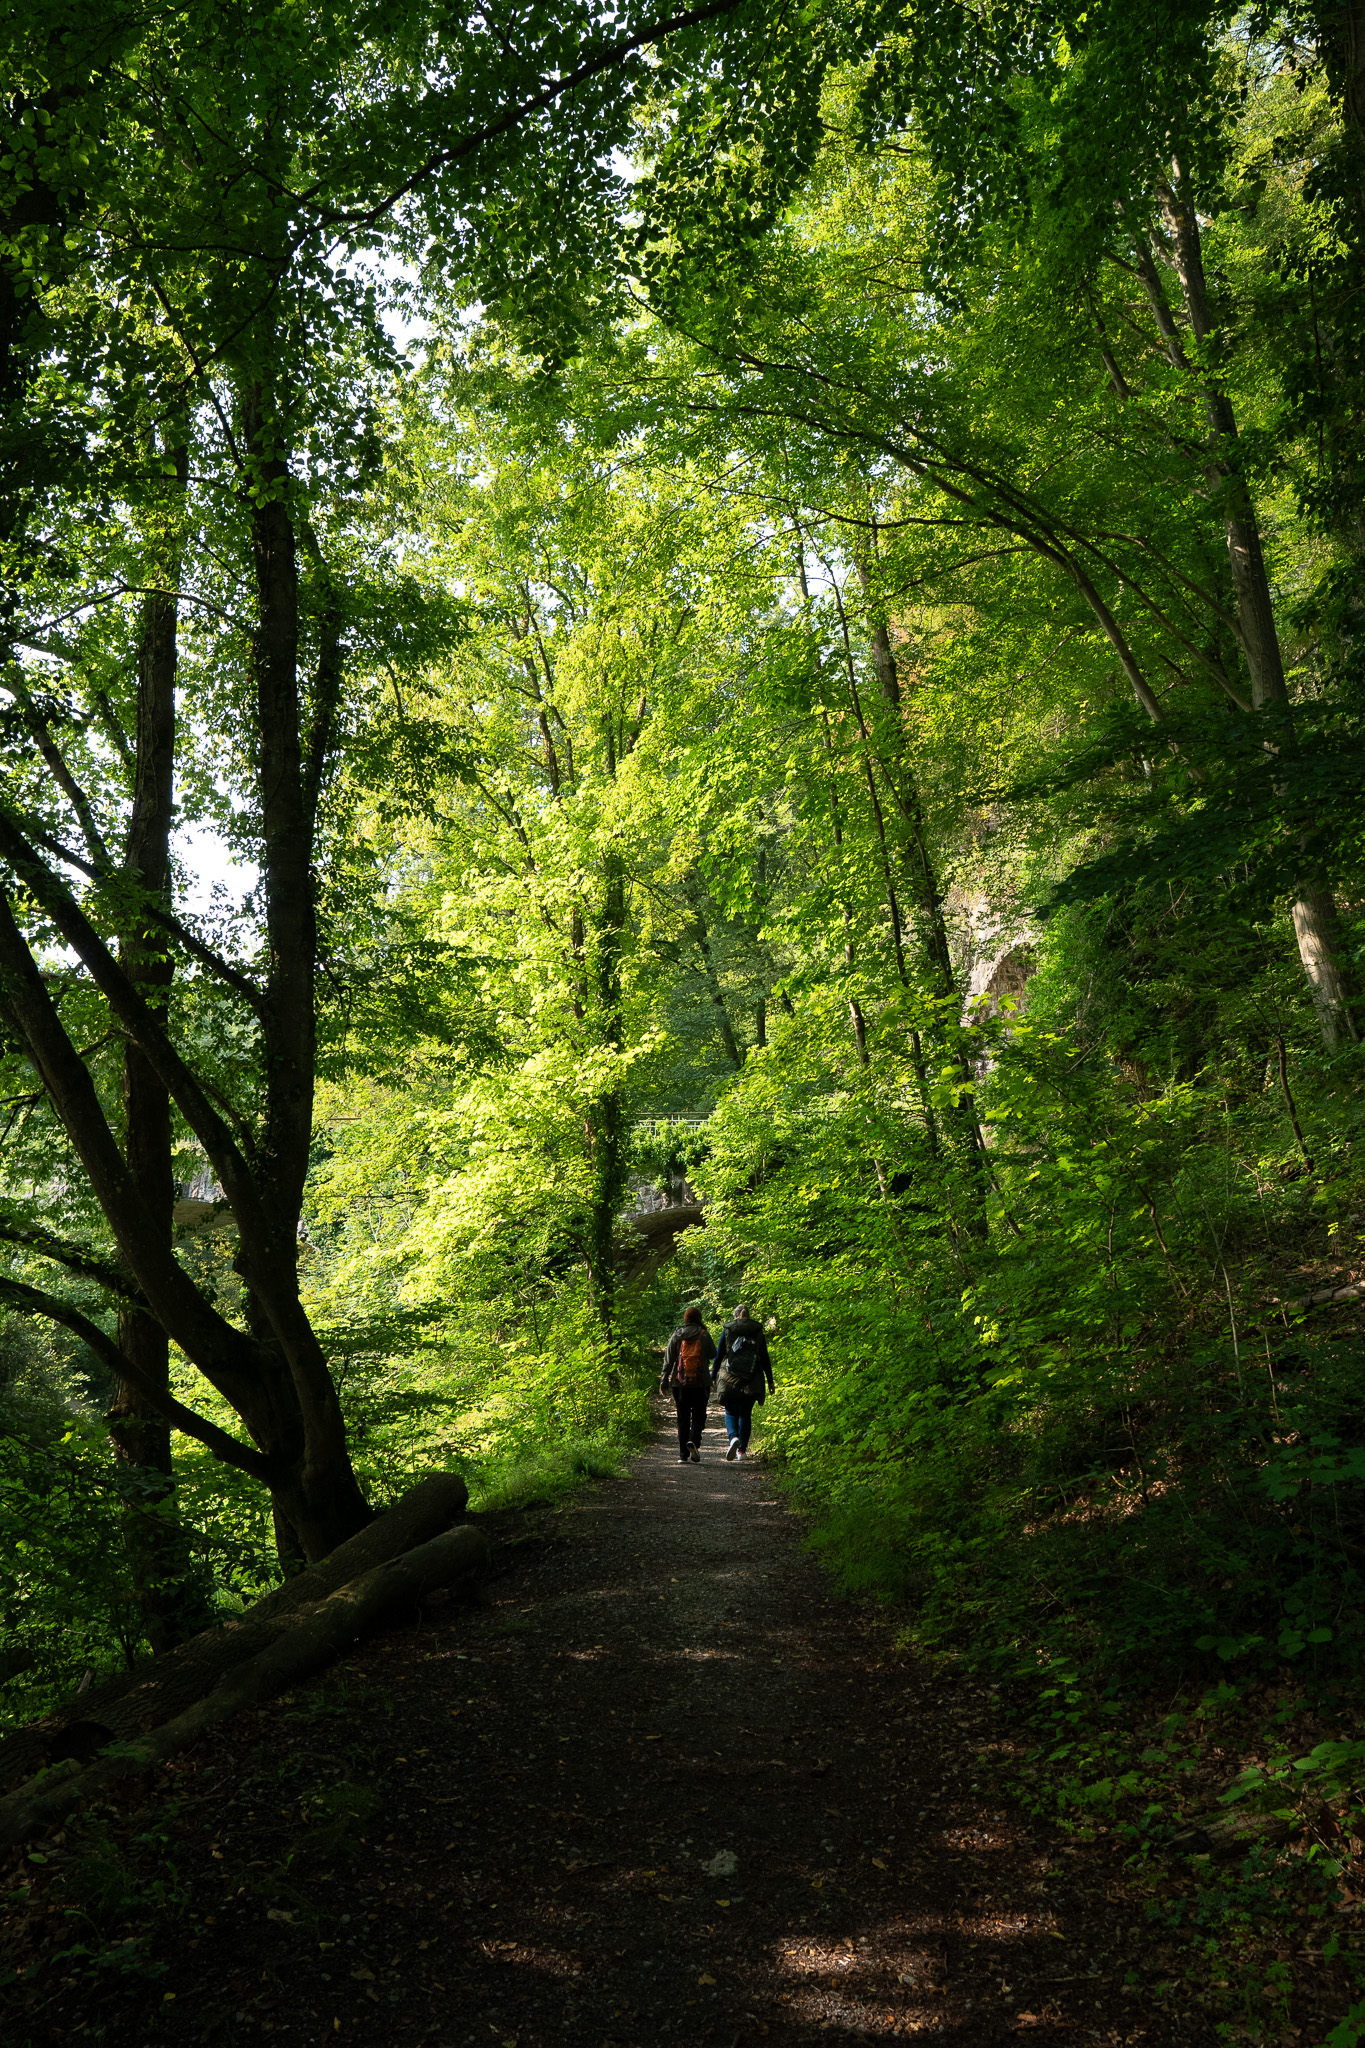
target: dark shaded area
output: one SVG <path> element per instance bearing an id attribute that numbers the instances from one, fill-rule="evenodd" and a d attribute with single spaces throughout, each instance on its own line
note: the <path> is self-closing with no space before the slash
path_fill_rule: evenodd
<path id="1" fill-rule="evenodd" d="M 664 1429 L 628 1477 L 599 1486 L 553 1515 L 490 1517 L 502 1539 L 491 1607 L 430 1609 L 419 1626 L 362 1645 L 345 1671 L 247 1720 L 227 1745 L 178 1764 L 144 1805 L 88 1819 L 33 1864 L 9 1866 L 7 2043 L 319 2041 L 552 2044 L 857 2041 L 910 2033 L 983 2047 L 1021 2032 L 1079 2041 L 1213 2043 L 1213 2020 L 1178 1994 L 1158 2005 L 1147 1986 L 1175 1960 L 1135 1926 L 1116 1845 L 1076 1845 L 1006 1809 L 987 1776 L 1010 1748 L 998 1702 L 976 1683 L 935 1676 L 896 1655 L 884 1623 L 835 1598 L 760 1464 L 725 1466 L 712 1428 L 701 1467 L 675 1465 Z"/>

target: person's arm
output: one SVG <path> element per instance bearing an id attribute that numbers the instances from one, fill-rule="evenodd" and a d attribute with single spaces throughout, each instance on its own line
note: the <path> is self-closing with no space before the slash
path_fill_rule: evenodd
<path id="1" fill-rule="evenodd" d="M 660 1388 L 665 1391 L 670 1384 L 676 1367 L 680 1346 L 680 1331 L 675 1331 L 670 1337 L 666 1351 L 664 1364 L 660 1379 Z"/>
<path id="2" fill-rule="evenodd" d="M 726 1349 L 726 1332 L 723 1328 L 720 1338 L 719 1344 L 713 1347 L 713 1356 L 711 1362 L 710 1379 L 712 1391 L 714 1391 Z"/>
<path id="3" fill-rule="evenodd" d="M 772 1393 L 775 1389 L 775 1383 L 769 1350 L 765 1333 L 760 1332 L 760 1339 L 762 1347 L 762 1367 L 766 1376 L 767 1390 Z"/>

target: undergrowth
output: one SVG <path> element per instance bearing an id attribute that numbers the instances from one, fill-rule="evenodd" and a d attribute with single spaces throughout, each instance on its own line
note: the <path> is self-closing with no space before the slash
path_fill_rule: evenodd
<path id="1" fill-rule="evenodd" d="M 632 1450 L 645 1433 L 645 1423 L 639 1422 L 633 1431 L 574 1440 L 537 1451 L 519 1453 L 493 1462 L 470 1476 L 472 1510 L 486 1512 L 526 1505 L 533 1500 L 552 1500 L 589 1481 L 618 1476 Z"/>
<path id="2" fill-rule="evenodd" d="M 936 1150 L 928 1144 L 903 1050 L 912 1023 L 928 1044 L 933 1015 L 898 997 L 866 1031 L 866 1061 L 831 1028 L 799 1021 L 745 1072 L 708 1122 L 709 1156 L 695 1167 L 718 1248 L 745 1269 L 744 1289 L 768 1321 L 779 1390 L 762 1439 L 786 1488 L 811 1517 L 812 1541 L 847 1587 L 891 1605 L 919 1649 L 998 1684 L 1014 1718 L 1006 1776 L 1021 1799 L 1086 1837 L 1103 1828 L 1123 1843 L 1174 1984 L 1196 1985 L 1229 2039 L 1269 2041 L 1292 2022 L 1317 2040 L 1342 2021 L 1357 1970 L 1354 1891 L 1365 1804 L 1365 1406 L 1365 1325 L 1359 1300 L 1306 1304 L 1365 1277 L 1365 1187 L 1359 1052 L 1325 1054 L 1279 984 L 1208 980 L 1194 1054 L 1098 917 L 1051 934 L 1024 1014 L 977 1015 L 964 1040 L 985 1149 L 974 1195 L 968 1153 L 951 1149 L 960 1082 L 946 1067 L 935 1084 Z M 1257 1800 L 1290 1818 L 1230 1861 L 1180 1853 L 1182 1827 Z M 1334 2012 L 1314 2011 L 1312 1986 L 1331 1978 Z"/>

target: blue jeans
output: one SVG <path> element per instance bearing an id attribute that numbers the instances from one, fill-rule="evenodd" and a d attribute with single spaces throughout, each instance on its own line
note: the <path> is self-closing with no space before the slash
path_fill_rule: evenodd
<path id="1" fill-rule="evenodd" d="M 724 1416 L 728 1439 L 732 1442 L 738 1439 L 741 1452 L 747 1450 L 751 1435 L 754 1398 L 732 1395 L 725 1405 Z"/>

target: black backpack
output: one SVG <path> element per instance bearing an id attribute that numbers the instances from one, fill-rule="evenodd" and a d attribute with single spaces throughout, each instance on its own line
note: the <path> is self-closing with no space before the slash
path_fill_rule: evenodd
<path id="1" fill-rule="evenodd" d="M 720 1391 L 736 1393 L 746 1397 L 761 1392 L 764 1380 L 760 1346 L 761 1334 L 752 1322 L 728 1327 L 726 1334 L 726 1355 L 719 1381 Z"/>

